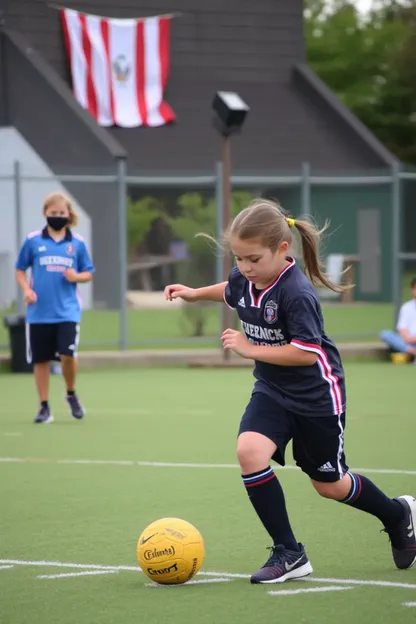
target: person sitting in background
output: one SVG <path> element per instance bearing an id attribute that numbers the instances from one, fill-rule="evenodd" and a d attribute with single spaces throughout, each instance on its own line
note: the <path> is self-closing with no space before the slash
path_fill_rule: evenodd
<path id="1" fill-rule="evenodd" d="M 404 303 L 401 307 L 397 324 L 397 332 L 390 330 L 385 330 L 381 332 L 380 337 L 387 345 L 392 352 L 406 353 L 412 356 L 416 356 L 416 277 L 411 280 L 411 289 L 412 299 Z"/>

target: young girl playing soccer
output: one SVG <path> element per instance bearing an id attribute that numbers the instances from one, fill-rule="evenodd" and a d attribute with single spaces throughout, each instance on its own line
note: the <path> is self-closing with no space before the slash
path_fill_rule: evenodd
<path id="1" fill-rule="evenodd" d="M 270 465 L 271 459 L 284 466 L 285 449 L 289 441 L 293 440 L 293 455 L 297 465 L 310 477 L 313 486 L 321 496 L 341 502 L 376 516 L 382 523 L 391 541 L 394 564 L 401 569 L 410 568 L 416 561 L 416 501 L 411 495 L 391 499 L 366 477 L 349 471 L 344 453 L 344 435 L 346 406 L 344 372 L 338 350 L 325 333 L 320 304 L 312 284 L 338 290 L 324 275 L 319 262 L 318 245 L 321 232 L 306 221 L 287 218 L 276 203 L 261 199 L 255 201 L 236 217 L 224 235 L 224 244 L 234 255 L 237 266 L 231 271 L 228 281 L 195 290 L 180 284 L 168 285 L 165 290 L 167 300 L 180 298 L 188 302 L 223 300 L 238 313 L 243 333 L 228 328 L 222 335 L 223 348 L 255 361 L 254 375 L 256 379 L 251 398 L 240 424 L 237 451 L 243 481 L 252 504 L 273 542 L 269 560 L 251 576 L 251 583 L 277 583 L 311 574 L 312 568 L 303 545 L 295 538 L 288 517 L 283 490 Z M 292 228 L 297 228 L 301 241 L 305 275 L 288 254 L 292 239 Z"/>

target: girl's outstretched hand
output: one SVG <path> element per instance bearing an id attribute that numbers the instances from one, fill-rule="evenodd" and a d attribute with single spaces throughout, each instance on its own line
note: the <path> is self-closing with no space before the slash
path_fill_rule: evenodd
<path id="1" fill-rule="evenodd" d="M 187 302 L 193 302 L 197 301 L 196 289 L 191 288 L 181 284 L 173 284 L 165 287 L 164 294 L 166 300 L 171 301 L 179 298 Z"/>

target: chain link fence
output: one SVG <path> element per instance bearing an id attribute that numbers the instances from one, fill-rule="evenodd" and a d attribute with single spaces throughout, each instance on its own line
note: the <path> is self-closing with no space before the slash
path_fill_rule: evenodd
<path id="1" fill-rule="evenodd" d="M 61 190 L 70 194 L 81 213 L 79 230 L 90 247 L 97 270 L 93 286 L 81 287 L 84 310 L 80 345 L 85 349 L 167 348 L 218 345 L 221 326 L 221 306 L 214 304 L 195 304 L 167 303 L 163 297 L 163 288 L 169 282 L 183 282 L 195 287 L 222 280 L 222 257 L 215 244 L 195 235 L 201 231 L 215 238 L 220 237 L 223 225 L 223 205 L 221 164 L 203 175 L 135 175 L 126 170 L 124 161 L 118 161 L 113 170 L 89 175 L 69 172 L 52 175 L 29 171 L 17 161 L 11 171 L 0 171 L 0 195 L 3 225 L 0 235 L 0 308 L 4 315 L 12 310 L 24 314 L 23 300 L 14 282 L 14 263 L 20 246 L 28 232 L 43 227 L 41 210 L 43 197 L 52 191 Z M 234 215 L 257 195 L 278 200 L 292 216 L 306 215 L 321 224 L 329 219 L 330 229 L 322 248 L 323 260 L 332 279 L 335 266 L 350 269 L 343 278 L 355 283 L 351 296 L 335 298 L 321 292 L 328 334 L 339 340 L 377 340 L 380 330 L 394 326 L 399 306 L 409 295 L 410 278 L 416 274 L 416 244 L 413 239 L 416 223 L 416 171 L 393 169 L 337 176 L 314 171 L 306 164 L 298 171 L 249 175 L 236 172 L 231 177 L 232 197 L 230 214 Z M 5 328 L 0 326 L 0 348 L 6 349 L 8 341 Z"/>

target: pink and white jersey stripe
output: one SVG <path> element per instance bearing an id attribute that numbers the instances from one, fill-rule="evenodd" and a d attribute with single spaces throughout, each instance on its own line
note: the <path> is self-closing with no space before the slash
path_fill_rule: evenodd
<path id="1" fill-rule="evenodd" d="M 328 384 L 330 394 L 333 407 L 333 411 L 334 415 L 339 415 L 343 413 L 344 409 L 342 392 L 339 383 L 338 377 L 334 374 L 327 354 L 322 347 L 316 344 L 311 344 L 300 341 L 296 339 L 292 339 L 290 344 L 302 350 L 316 353 L 318 356 L 317 364 L 320 369 L 322 377 Z"/>

